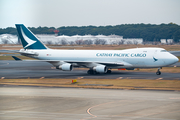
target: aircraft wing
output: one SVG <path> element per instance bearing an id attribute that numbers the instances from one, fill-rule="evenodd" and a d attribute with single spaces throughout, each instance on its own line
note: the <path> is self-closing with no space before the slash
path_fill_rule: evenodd
<path id="1" fill-rule="evenodd" d="M 132 66 L 132 65 L 128 63 L 123 61 L 118 62 L 114 62 L 102 61 L 104 62 L 100 61 L 58 61 L 48 60 L 45 62 L 48 62 L 54 65 L 55 66 L 57 66 L 59 64 L 60 65 L 65 63 L 69 63 L 73 65 L 75 67 L 85 67 L 90 68 L 95 67 L 99 65 L 104 65 L 110 68 L 112 67 L 119 66 Z"/>
<path id="2" fill-rule="evenodd" d="M 66 61 L 67 63 L 71 63 L 71 64 L 75 63 L 80 65 L 93 64 L 97 64 L 98 65 L 99 64 L 109 66 L 124 66 L 124 63 L 122 62 L 107 62 L 93 61 L 94 62 L 90 61 Z"/>
<path id="3" fill-rule="evenodd" d="M 104 65 L 108 67 L 121 66 L 132 65 L 128 63 L 123 61 L 124 62 L 109 62 L 103 61 L 105 62 L 99 61 L 73 61 L 69 60 L 68 62 L 68 60 L 66 61 L 52 60 L 23 60 L 24 61 L 29 61 L 44 62 L 48 62 L 54 65 L 55 66 L 57 66 L 65 63 L 69 63 L 76 67 L 80 66 L 87 67 L 94 67 L 100 65 Z M 17 58 L 19 57 L 11 56 L 16 60 L 20 60 L 22 59 Z"/>

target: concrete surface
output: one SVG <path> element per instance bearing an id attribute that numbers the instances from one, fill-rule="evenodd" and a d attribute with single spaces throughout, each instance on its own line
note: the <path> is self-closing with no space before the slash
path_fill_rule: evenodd
<path id="1" fill-rule="evenodd" d="M 44 87 L 31 87 L 9 86 L 0 86 L 0 120 L 57 120 L 94 120 L 92 119 L 99 120 L 180 120 L 180 96 L 179 92 L 173 91 L 152 91 L 130 90 L 118 90 L 96 89 L 58 88 Z"/>
<path id="2" fill-rule="evenodd" d="M 80 77 L 87 79 L 116 79 L 120 77 L 122 77 L 122 79 L 130 78 L 131 79 L 157 79 L 162 78 L 160 79 L 174 80 L 172 79 L 180 80 L 180 74 L 178 73 L 163 73 L 163 71 L 161 75 L 156 75 L 155 72 L 150 72 L 152 73 L 146 72 L 142 72 L 124 71 L 114 71 L 110 74 L 105 74 L 89 75 L 87 74 L 87 70 L 79 69 L 80 70 L 67 71 L 63 71 L 55 69 L 52 65 L 46 62 L 42 62 L 20 61 L 10 61 L 12 60 L 6 61 L 0 60 L 0 78 L 4 77 L 7 78 L 39 78 L 43 77 L 48 78 L 65 78 L 76 79 Z"/>

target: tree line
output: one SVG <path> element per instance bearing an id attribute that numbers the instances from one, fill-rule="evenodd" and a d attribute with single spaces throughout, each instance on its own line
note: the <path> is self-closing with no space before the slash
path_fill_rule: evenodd
<path id="1" fill-rule="evenodd" d="M 113 34 L 123 36 L 123 38 L 143 38 L 144 41 L 160 41 L 160 39 L 173 39 L 175 43 L 176 42 L 179 42 L 180 38 L 180 26 L 176 24 L 172 23 L 168 23 L 170 24 L 162 24 L 158 25 L 150 24 L 125 24 L 113 26 L 109 25 L 110 26 L 83 26 L 79 27 L 75 26 L 69 26 L 65 27 L 65 26 L 56 28 L 60 31 L 59 32 L 58 35 L 66 35 L 70 36 L 75 35 L 85 35 L 89 34 L 93 35 L 97 35 L 101 34 L 105 35 L 109 35 Z M 34 27 L 29 27 L 30 30 L 35 34 L 54 34 L 54 30 L 56 30 L 57 29 L 53 27 L 41 27 L 41 26 L 36 28 Z M 17 35 L 17 33 L 16 29 L 12 27 L 9 27 L 4 29 L 0 28 L 0 34 L 12 34 Z"/>

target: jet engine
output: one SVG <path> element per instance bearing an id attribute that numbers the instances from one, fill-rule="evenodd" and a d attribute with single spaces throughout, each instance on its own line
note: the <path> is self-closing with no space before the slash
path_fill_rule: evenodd
<path id="1" fill-rule="evenodd" d="M 71 71 L 73 68 L 74 67 L 70 64 L 69 63 L 65 63 L 65 64 L 60 65 L 55 68 L 58 69 L 65 71 Z"/>
<path id="2" fill-rule="evenodd" d="M 95 67 L 92 69 L 99 73 L 106 73 L 107 71 L 107 67 L 103 65 L 100 65 Z"/>

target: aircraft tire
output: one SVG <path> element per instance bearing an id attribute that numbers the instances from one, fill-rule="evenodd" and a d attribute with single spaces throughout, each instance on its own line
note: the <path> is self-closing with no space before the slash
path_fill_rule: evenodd
<path id="1" fill-rule="evenodd" d="M 94 71 L 92 70 L 88 70 L 87 73 L 91 75 L 95 74 L 94 73 Z"/>
<path id="2" fill-rule="evenodd" d="M 91 70 L 89 70 L 88 69 L 87 74 L 91 74 Z"/>
<path id="3" fill-rule="evenodd" d="M 158 71 L 157 70 L 156 75 L 161 75 L 161 73 L 162 72 Z"/>
<path id="4" fill-rule="evenodd" d="M 99 74 L 97 73 L 99 72 L 94 71 L 93 70 L 93 75 Z"/>
<path id="5" fill-rule="evenodd" d="M 109 70 L 108 69 L 107 74 L 110 74 L 111 72 L 111 70 Z"/>

